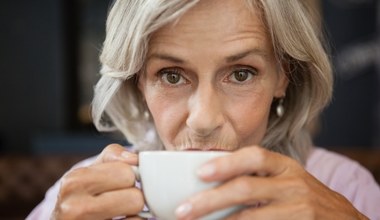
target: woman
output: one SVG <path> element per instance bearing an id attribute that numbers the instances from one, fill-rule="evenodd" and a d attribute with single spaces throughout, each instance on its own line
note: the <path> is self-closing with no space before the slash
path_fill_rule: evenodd
<path id="1" fill-rule="evenodd" d="M 138 0 L 132 1 L 118 0 L 114 4 L 107 21 L 107 33 L 101 57 L 103 75 L 96 87 L 93 105 L 93 116 L 96 127 L 101 131 L 120 130 L 138 151 L 150 149 L 175 150 L 226 150 L 234 152 L 229 156 L 211 161 L 199 170 L 199 176 L 205 181 L 219 180 L 224 182 L 220 187 L 194 195 L 176 209 L 177 219 L 196 219 L 216 210 L 238 204 L 245 204 L 246 208 L 232 215 L 228 219 L 369 219 L 379 219 L 380 190 L 370 174 L 356 163 L 345 158 L 318 148 L 313 148 L 307 128 L 309 123 L 329 101 L 332 91 L 332 77 L 328 58 L 320 42 L 304 1 L 236 0 L 204 0 L 200 1 L 168 0 Z M 67 173 L 48 193 L 44 201 L 34 210 L 28 219 L 42 219 L 50 216 L 54 219 L 109 219 L 116 216 L 134 216 L 143 209 L 144 203 L 142 192 L 135 186 L 135 177 L 130 166 L 138 163 L 136 155 L 117 145 L 109 145 L 97 158 L 84 161 Z"/>

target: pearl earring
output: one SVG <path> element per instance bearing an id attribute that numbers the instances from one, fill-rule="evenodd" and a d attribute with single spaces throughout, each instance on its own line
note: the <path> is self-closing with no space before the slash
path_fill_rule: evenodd
<path id="1" fill-rule="evenodd" d="M 276 108 L 276 112 L 278 117 L 282 117 L 284 114 L 285 108 L 284 110 L 283 101 L 284 100 L 282 97 L 280 100 L 279 98 L 278 104 Z"/>

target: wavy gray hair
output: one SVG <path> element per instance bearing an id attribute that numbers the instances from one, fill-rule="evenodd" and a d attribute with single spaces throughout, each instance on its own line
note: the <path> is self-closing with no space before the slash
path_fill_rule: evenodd
<path id="1" fill-rule="evenodd" d="M 137 87 L 137 77 L 143 69 L 150 37 L 156 30 L 179 19 L 186 11 L 196 4 L 200 0 L 116 0 L 108 16 L 106 32 L 106 37 L 100 59 L 102 66 L 101 72 L 102 76 L 95 87 L 95 93 L 92 105 L 92 112 L 94 123 L 99 131 L 120 131 L 138 150 L 155 149 L 164 149 L 155 129 L 153 121 L 141 94 Z M 332 76 L 330 62 L 318 36 L 318 31 L 312 28 L 317 27 L 310 15 L 310 9 L 303 0 L 288 0 L 284 1 L 272 0 L 246 0 L 248 7 L 253 10 L 259 9 L 263 20 L 273 43 L 274 52 L 278 61 L 285 67 L 286 73 L 290 81 L 283 104 L 286 110 L 285 114 L 280 118 L 276 116 L 274 108 L 277 104 L 277 100 L 273 101 L 267 132 L 261 144 L 266 148 L 289 156 L 304 163 L 312 144 L 307 127 L 310 122 L 324 107 L 330 100 L 332 92 Z"/>

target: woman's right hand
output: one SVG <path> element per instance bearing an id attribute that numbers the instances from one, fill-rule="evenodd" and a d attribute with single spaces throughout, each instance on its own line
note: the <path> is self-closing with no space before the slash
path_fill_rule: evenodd
<path id="1" fill-rule="evenodd" d="M 134 216 L 142 210 L 144 206 L 144 199 L 141 190 L 135 187 L 135 176 L 131 166 L 139 164 L 137 155 L 126 151 L 121 145 L 113 144 L 106 147 L 91 166 L 75 169 L 69 172 L 62 178 L 62 182 L 55 209 L 52 218 L 57 220 L 64 219 L 103 219 L 110 219 L 117 216 Z"/>

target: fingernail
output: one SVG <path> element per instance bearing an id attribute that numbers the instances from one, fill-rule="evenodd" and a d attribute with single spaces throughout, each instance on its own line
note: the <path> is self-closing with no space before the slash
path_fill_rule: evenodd
<path id="1" fill-rule="evenodd" d="M 182 218 L 186 217 L 191 211 L 192 209 L 192 205 L 189 203 L 185 203 L 181 205 L 176 209 L 176 211 L 175 212 L 177 216 L 177 217 Z"/>
<path id="2" fill-rule="evenodd" d="M 207 164 L 203 166 L 197 171 L 197 174 L 201 177 L 208 177 L 214 175 L 215 171 L 215 166 L 210 164 Z"/>
<path id="3" fill-rule="evenodd" d="M 125 151 L 121 153 L 121 157 L 125 159 L 135 159 L 137 156 L 134 154 L 133 154 Z"/>

